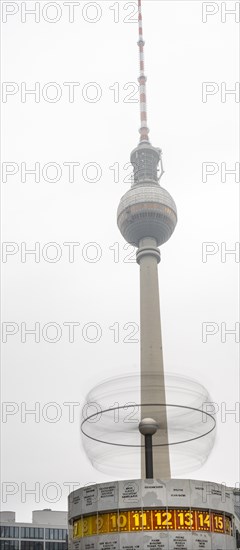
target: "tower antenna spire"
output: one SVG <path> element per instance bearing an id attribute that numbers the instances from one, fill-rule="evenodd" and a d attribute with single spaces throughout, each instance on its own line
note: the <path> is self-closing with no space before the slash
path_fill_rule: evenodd
<path id="1" fill-rule="evenodd" d="M 145 76 L 144 55 L 144 47 L 145 43 L 143 37 L 142 12 L 142 1 L 138 0 L 138 15 L 139 37 L 138 44 L 139 48 L 140 70 L 140 75 L 138 79 L 140 86 L 140 110 L 141 126 L 139 131 L 140 133 L 140 142 L 145 141 L 149 141 L 148 133 L 149 135 L 149 129 L 147 123 L 147 113 L 146 90 L 146 85 L 147 77 Z"/>

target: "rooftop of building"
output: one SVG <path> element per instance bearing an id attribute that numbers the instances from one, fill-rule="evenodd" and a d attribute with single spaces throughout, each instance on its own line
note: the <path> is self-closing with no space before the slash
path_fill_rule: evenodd
<path id="1" fill-rule="evenodd" d="M 67 511 L 59 511 L 48 509 L 41 510 L 36 510 L 32 511 L 32 522 L 28 523 L 24 522 L 16 522 L 16 513 L 13 511 L 0 511 L 0 522 L 2 525 L 4 524 L 33 526 L 51 526 L 58 527 L 58 526 L 63 528 L 67 526 Z"/>

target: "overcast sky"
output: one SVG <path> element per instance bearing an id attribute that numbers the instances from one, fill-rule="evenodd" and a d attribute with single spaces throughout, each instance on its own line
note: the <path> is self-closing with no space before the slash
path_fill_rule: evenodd
<path id="1" fill-rule="evenodd" d="M 16 510 L 18 521 L 31 521 L 31 510 L 40 508 L 67 509 L 68 483 L 83 485 L 112 479 L 93 468 L 82 447 L 80 435 L 80 413 L 85 397 L 92 387 L 112 376 L 139 372 L 139 342 L 123 342 L 130 331 L 128 323 L 139 324 L 139 266 L 126 260 L 129 252 L 117 228 L 116 213 L 120 198 L 131 185 L 123 180 L 129 173 L 129 153 L 138 144 L 139 112 L 137 89 L 138 66 L 136 2 L 95 2 L 65 3 L 40 1 L 39 15 L 28 15 L 24 24 L 24 2 L 2 2 L 3 83 L 3 137 L 2 160 L 4 180 L 2 190 L 3 213 L 2 232 L 5 245 L 3 249 L 3 300 L 2 389 L 3 411 L 2 438 L 2 510 Z M 239 81 L 237 48 L 239 31 L 235 15 L 228 15 L 224 24 L 226 2 L 145 0 L 143 8 L 150 138 L 153 145 L 162 148 L 165 173 L 161 183 L 172 195 L 178 208 L 178 225 L 170 241 L 162 247 L 159 275 L 165 370 L 192 378 L 206 387 L 217 410 L 218 427 L 214 449 L 203 468 L 182 476 L 234 485 L 240 480 L 238 462 L 239 440 L 239 388 L 237 335 L 224 333 L 238 322 L 238 264 L 236 254 L 223 255 L 226 249 L 233 249 L 238 241 L 238 186 L 236 174 L 224 176 L 224 169 L 233 170 L 238 159 L 238 105 L 235 94 L 223 95 Z M 29 169 L 40 163 L 40 182 L 35 174 L 24 176 L 24 162 Z M 24 326 L 32 330 L 37 322 L 40 329 L 40 342 L 35 334 L 24 336 Z M 69 323 L 76 322 L 74 342 L 69 342 Z M 202 163 L 207 163 L 213 174 L 202 178 Z M 40 258 L 24 254 L 24 249 L 40 250 Z M 40 417 L 24 414 L 25 409 L 40 409 Z M 67 403 L 75 403 L 74 418 L 70 418 Z M 40 95 L 24 95 L 24 90 L 34 88 Z M 207 86 L 212 95 L 202 95 L 204 81 Z M 26 2 L 28 9 L 38 8 L 37 2 Z M 236 409 L 236 414 L 224 415 L 226 409 Z M 70 256 L 72 246 L 63 243 L 74 243 L 75 257 Z M 37 493 L 25 495 L 27 489 Z M 227 2 L 228 9 L 236 2 Z M 208 337 L 204 331 L 214 331 Z"/>

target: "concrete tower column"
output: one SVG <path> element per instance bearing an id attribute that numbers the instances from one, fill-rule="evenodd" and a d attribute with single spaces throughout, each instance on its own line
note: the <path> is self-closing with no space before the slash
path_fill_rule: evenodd
<path id="1" fill-rule="evenodd" d="M 131 160 L 134 170 L 134 181 L 131 187 L 121 199 L 118 209 L 118 226 L 126 241 L 137 247 L 136 259 L 140 266 L 140 289 L 141 363 L 140 367 L 141 389 L 141 419 L 150 418 L 154 420 L 159 424 L 159 428 L 153 438 L 153 462 L 154 478 L 167 479 L 171 478 L 168 439 L 166 403 L 161 328 L 158 277 L 158 264 L 160 260 L 160 252 L 158 247 L 162 246 L 171 237 L 177 222 L 177 212 L 175 203 L 168 191 L 159 185 L 158 179 L 158 166 L 161 159 L 161 150 L 153 147 L 150 143 L 143 142 L 131 153 Z M 145 478 L 145 458 L 144 447 L 142 447 L 141 459 L 141 476 Z M 144 445 L 144 438 L 142 438 L 142 446 Z"/>
<path id="2" fill-rule="evenodd" d="M 141 401 L 142 405 L 148 404 L 148 406 L 142 408 L 141 418 L 147 417 L 154 418 L 160 427 L 154 437 L 154 444 L 163 444 L 166 446 L 153 448 L 154 478 L 166 479 L 170 479 L 170 464 L 168 440 L 165 387 L 164 380 L 164 372 L 161 328 L 160 307 L 158 277 L 158 264 L 160 261 L 160 252 L 157 246 L 156 240 L 152 238 L 145 238 L 140 241 L 137 253 L 137 261 L 140 266 L 140 321 L 141 343 Z M 141 467 L 142 477 L 144 477 L 145 467 L 145 457 L 143 448 L 141 455 Z M 158 403 L 163 406 L 155 407 L 151 406 L 150 403 Z"/>

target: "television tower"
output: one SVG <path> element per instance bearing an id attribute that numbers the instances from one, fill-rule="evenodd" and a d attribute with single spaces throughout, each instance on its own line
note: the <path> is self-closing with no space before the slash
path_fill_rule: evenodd
<path id="1" fill-rule="evenodd" d="M 141 361 L 141 418 L 153 418 L 157 423 L 159 428 L 155 436 L 155 444 L 153 450 L 154 476 L 161 479 L 167 479 L 171 478 L 168 439 L 168 434 L 162 341 L 158 277 L 158 264 L 160 260 L 160 251 L 158 247 L 165 243 L 171 236 L 177 223 L 177 212 L 175 203 L 168 191 L 161 187 L 159 182 L 163 172 L 161 154 L 161 150 L 152 146 L 149 140 L 149 130 L 147 120 L 146 82 L 144 62 L 144 45 L 142 19 L 141 0 L 138 0 L 139 41 L 140 71 L 139 81 L 140 89 L 140 115 L 141 119 L 140 134 L 140 142 L 131 154 L 131 160 L 134 170 L 134 180 L 131 187 L 120 200 L 117 216 L 117 222 L 121 233 L 127 242 L 137 247 L 136 261 L 140 266 L 140 305 Z M 141 463 L 142 478 L 145 478 L 145 461 L 144 456 L 142 452 Z M 151 376 L 153 381 L 152 387 L 148 382 Z M 159 173 L 159 163 L 161 168 Z M 160 405 L 156 409 L 156 404 Z"/>
<path id="2" fill-rule="evenodd" d="M 227 487 L 223 484 L 191 479 L 171 479 L 169 445 L 185 446 L 187 459 L 191 458 L 193 448 L 203 441 L 203 455 L 205 455 L 208 437 L 215 430 L 215 418 L 202 407 L 209 400 L 204 388 L 196 384 L 191 387 L 186 381 L 177 389 L 181 395 L 181 400 L 175 399 L 175 403 L 166 403 L 160 313 L 158 278 L 159 247 L 171 237 L 177 222 L 176 206 L 170 194 L 160 186 L 160 179 L 163 173 L 160 149 L 152 146 L 149 140 L 146 100 L 146 79 L 144 67 L 144 45 L 142 23 L 141 0 L 138 0 L 139 13 L 140 89 L 140 111 L 141 115 L 140 142 L 130 155 L 134 171 L 134 179 L 131 187 L 122 198 L 119 205 L 117 217 L 118 226 L 125 240 L 137 248 L 136 258 L 140 268 L 141 369 L 140 384 L 141 397 L 139 418 L 131 424 L 126 424 L 123 412 L 133 403 L 126 403 L 129 394 L 133 389 L 133 382 L 127 381 L 129 387 L 121 385 L 121 379 L 108 381 L 94 388 L 87 397 L 86 404 L 96 404 L 97 408 L 93 414 L 83 415 L 81 430 L 88 444 L 89 456 L 93 465 L 102 460 L 109 468 L 105 470 L 109 475 L 116 456 L 119 464 L 127 452 L 126 468 L 129 474 L 129 460 L 130 448 L 141 450 L 141 479 L 127 479 L 83 486 L 70 494 L 68 510 L 69 526 L 69 550 L 137 550 L 141 549 L 172 550 L 232 550 L 240 548 L 240 518 L 236 502 L 236 489 Z M 120 402 L 112 405 L 115 390 Z M 115 411 L 120 422 L 115 422 Z M 171 411 L 167 419 L 167 406 Z M 121 390 L 124 386 L 123 402 Z M 138 444 L 142 433 L 141 445 Z M 137 376 L 137 392 L 139 379 Z"/>

